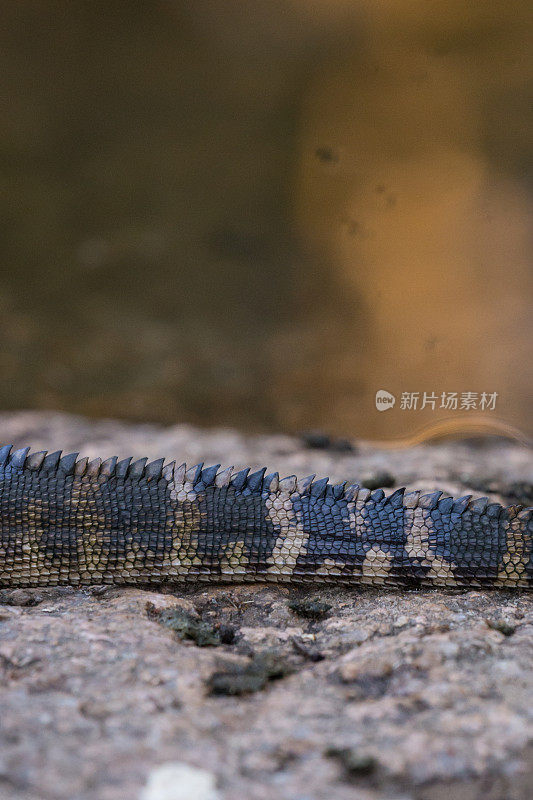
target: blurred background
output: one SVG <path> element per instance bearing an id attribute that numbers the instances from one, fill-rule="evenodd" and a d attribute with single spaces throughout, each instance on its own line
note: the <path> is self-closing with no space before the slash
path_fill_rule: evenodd
<path id="1" fill-rule="evenodd" d="M 43 408 L 130 419 L 235 426 L 247 430 L 321 431 L 380 440 L 408 437 L 437 424 L 466 431 L 477 418 L 532 434 L 533 76 L 533 10 L 528 0 L 467 3 L 462 0 L 216 0 L 4 1 L 0 2 L 1 162 L 0 409 Z M 395 395 L 395 407 L 378 411 L 374 398 L 380 389 Z M 441 407 L 442 393 L 458 395 L 458 407 Z M 418 394 L 417 407 L 410 407 L 401 396 Z M 492 407 L 483 407 L 482 394 L 497 396 Z M 461 409 L 462 394 L 473 393 L 474 402 Z M 437 398 L 422 408 L 424 392 Z"/>

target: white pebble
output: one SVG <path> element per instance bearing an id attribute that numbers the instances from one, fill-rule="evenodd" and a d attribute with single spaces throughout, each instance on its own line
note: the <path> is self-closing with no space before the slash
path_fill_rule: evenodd
<path id="1" fill-rule="evenodd" d="M 181 762 L 166 762 L 151 771 L 148 777 L 147 783 L 140 795 L 139 800 L 220 800 L 220 796 L 216 788 L 214 774 Z"/>

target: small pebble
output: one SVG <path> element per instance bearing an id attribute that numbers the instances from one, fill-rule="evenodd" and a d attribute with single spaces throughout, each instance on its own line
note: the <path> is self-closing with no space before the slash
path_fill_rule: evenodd
<path id="1" fill-rule="evenodd" d="M 181 762 L 166 762 L 154 769 L 149 775 L 146 785 L 139 796 L 139 800 L 220 800 L 220 795 L 216 788 L 214 774 Z"/>

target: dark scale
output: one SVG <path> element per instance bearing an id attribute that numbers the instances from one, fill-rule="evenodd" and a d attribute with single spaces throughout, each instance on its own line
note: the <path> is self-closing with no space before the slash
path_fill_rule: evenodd
<path id="1" fill-rule="evenodd" d="M 431 522 L 429 542 L 432 551 L 438 556 L 453 564 L 453 571 L 458 583 L 466 585 L 473 580 L 481 582 L 492 582 L 497 576 L 502 564 L 502 559 L 507 550 L 506 528 L 510 517 L 504 513 L 493 516 L 473 512 L 468 508 L 459 514 L 452 511 L 443 511 L 438 507 L 427 512 Z"/>
<path id="2" fill-rule="evenodd" d="M 174 502 L 174 508 L 184 507 L 186 513 L 192 516 L 193 506 L 196 513 L 192 522 L 196 547 L 196 555 L 202 560 L 212 573 L 220 575 L 221 569 L 221 562 L 224 558 L 228 547 L 240 541 L 244 541 L 244 556 L 249 563 L 250 572 L 261 572 L 267 569 L 268 561 L 276 542 L 277 534 L 267 514 L 262 494 L 238 490 L 230 486 L 221 488 L 215 487 L 208 487 L 199 493 L 196 501 L 181 503 Z"/>
<path id="3" fill-rule="evenodd" d="M 171 551 L 173 531 L 167 512 L 170 495 L 166 482 L 134 478 L 118 479 L 109 478 L 101 487 L 101 496 L 105 506 L 109 513 L 107 517 L 111 534 L 109 555 L 111 560 L 110 566 L 116 570 L 126 555 L 133 561 L 135 568 L 149 571 L 162 563 L 164 556 Z"/>
<path id="4" fill-rule="evenodd" d="M 348 575 L 356 568 L 362 564 L 371 545 L 351 529 L 348 504 L 344 499 L 337 500 L 334 505 L 324 502 L 324 498 L 314 497 L 310 495 L 303 495 L 294 500 L 293 509 L 299 522 L 308 538 L 305 551 L 298 556 L 295 570 L 297 574 L 307 575 L 322 567 L 327 559 L 342 563 L 341 572 Z M 331 513 L 334 506 L 336 512 L 335 516 Z"/>
<path id="5" fill-rule="evenodd" d="M 77 546 L 77 533 L 71 524 L 70 516 L 73 476 L 51 475 L 47 472 L 37 473 L 22 470 L 16 475 L 24 489 L 23 494 L 17 494 L 17 509 L 16 518 L 21 520 L 22 531 L 29 536 L 33 549 L 38 550 L 44 568 L 57 575 L 62 567 L 68 571 L 70 564 L 75 563 Z M 19 537 L 18 548 L 22 548 L 22 539 Z"/>

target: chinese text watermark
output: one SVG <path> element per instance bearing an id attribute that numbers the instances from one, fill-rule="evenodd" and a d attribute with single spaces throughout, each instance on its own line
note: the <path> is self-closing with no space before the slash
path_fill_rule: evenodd
<path id="1" fill-rule="evenodd" d="M 433 411 L 439 409 L 451 411 L 495 411 L 498 396 L 498 392 L 445 392 L 427 391 L 418 392 L 402 392 L 399 403 L 399 410 L 404 411 L 412 411 L 429 409 Z M 393 408 L 396 402 L 396 396 L 383 389 L 376 391 L 375 400 L 376 407 L 380 412 Z"/>

